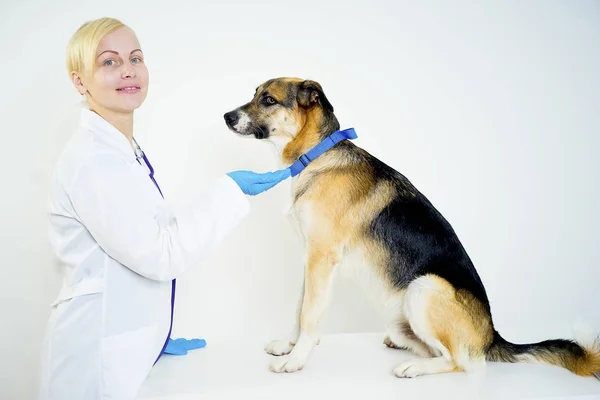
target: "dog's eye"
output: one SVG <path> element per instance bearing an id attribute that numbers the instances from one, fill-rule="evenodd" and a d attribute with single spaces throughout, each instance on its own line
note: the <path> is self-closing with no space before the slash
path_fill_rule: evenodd
<path id="1" fill-rule="evenodd" d="M 277 103 L 275 99 L 273 97 L 269 96 L 267 96 L 266 98 L 265 96 L 264 103 L 266 105 L 273 105 Z"/>

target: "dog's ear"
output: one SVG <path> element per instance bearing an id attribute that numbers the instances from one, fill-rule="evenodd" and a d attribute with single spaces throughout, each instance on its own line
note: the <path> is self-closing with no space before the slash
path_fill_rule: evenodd
<path id="1" fill-rule="evenodd" d="M 309 80 L 304 80 L 300 85 L 298 89 L 297 96 L 297 101 L 300 106 L 307 108 L 317 103 L 324 109 L 330 112 L 335 111 L 332 105 L 326 97 L 321 86 L 318 82 Z"/>

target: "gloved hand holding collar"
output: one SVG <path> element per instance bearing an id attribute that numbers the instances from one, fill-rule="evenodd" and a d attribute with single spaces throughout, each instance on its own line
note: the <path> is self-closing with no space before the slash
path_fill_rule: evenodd
<path id="1" fill-rule="evenodd" d="M 248 195 L 256 195 L 269 189 L 291 176 L 291 172 L 289 168 L 272 172 L 258 173 L 251 171 L 242 170 L 238 171 L 234 171 L 227 174 L 230 177 L 235 181 L 243 192 Z"/>

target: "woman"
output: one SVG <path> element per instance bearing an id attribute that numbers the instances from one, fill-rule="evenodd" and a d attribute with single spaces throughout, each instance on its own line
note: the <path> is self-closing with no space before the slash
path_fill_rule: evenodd
<path id="1" fill-rule="evenodd" d="M 67 66 L 74 86 L 86 100 L 89 108 L 82 109 L 80 128 L 68 143 L 57 164 L 53 179 L 49 204 L 50 238 L 64 274 L 62 290 L 52 308 L 42 354 L 42 377 L 40 399 L 130 399 L 135 397 L 143 381 L 168 344 L 171 330 L 176 277 L 205 258 L 248 212 L 249 206 L 245 195 L 257 195 L 290 176 L 289 170 L 260 174 L 249 171 L 234 171 L 218 179 L 212 187 L 198 195 L 185 207 L 173 208 L 165 203 L 149 162 L 135 141 L 133 133 L 133 113 L 145 100 L 148 88 L 148 73 L 141 48 L 134 32 L 116 19 L 102 18 L 85 24 L 72 36 L 67 49 Z"/>

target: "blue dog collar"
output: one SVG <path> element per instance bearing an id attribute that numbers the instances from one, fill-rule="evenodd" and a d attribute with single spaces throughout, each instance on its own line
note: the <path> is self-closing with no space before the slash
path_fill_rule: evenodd
<path id="1" fill-rule="evenodd" d="M 345 130 L 339 130 L 331 134 L 318 144 L 300 157 L 295 163 L 290 166 L 291 174 L 292 177 L 296 176 L 303 170 L 304 170 L 309 163 L 327 151 L 342 140 L 349 139 L 354 139 L 358 137 L 353 127 Z"/>

